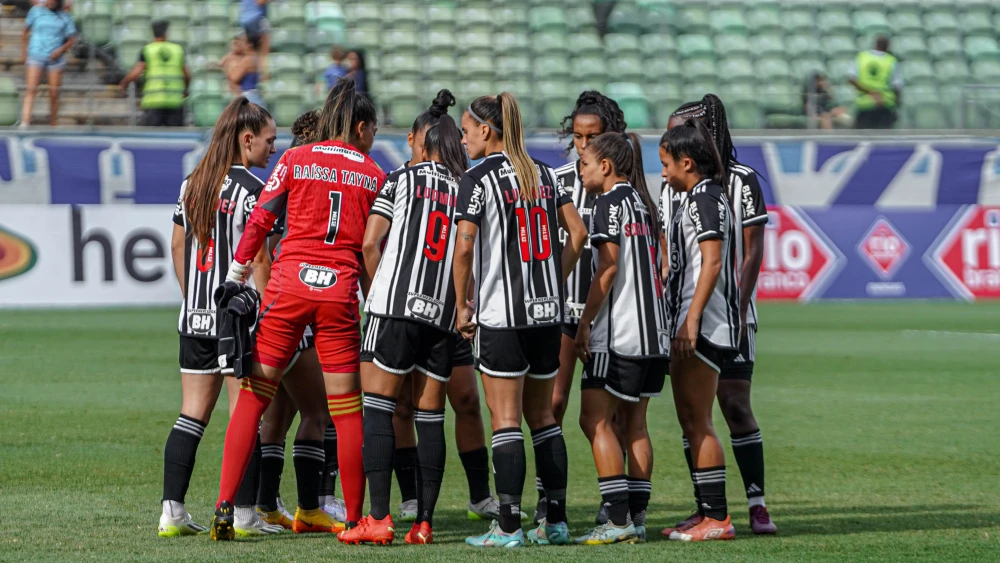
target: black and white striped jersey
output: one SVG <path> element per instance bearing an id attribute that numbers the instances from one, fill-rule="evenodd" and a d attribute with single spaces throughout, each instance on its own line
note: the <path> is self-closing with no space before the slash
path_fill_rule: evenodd
<path id="1" fill-rule="evenodd" d="M 455 246 L 454 222 L 459 188 L 458 181 L 445 166 L 434 162 L 422 162 L 415 166 L 394 171 L 387 176 L 374 202 L 371 213 L 383 216 L 391 222 L 381 261 L 374 277 L 366 305 L 366 312 L 375 316 L 404 318 L 429 324 L 447 330 L 453 330 L 456 310 L 452 268 Z"/>
<path id="2" fill-rule="evenodd" d="M 597 197 L 594 205 L 590 236 L 593 247 L 598 248 L 603 244 L 614 244 L 619 247 L 616 273 L 610 292 L 593 322 L 590 345 L 593 352 L 613 352 L 619 356 L 630 358 L 648 358 L 669 355 L 670 335 L 660 272 L 660 242 L 651 215 L 656 210 L 649 210 L 636 190 L 629 183 L 619 183 L 612 190 Z M 596 271 L 598 264 L 598 252 L 593 252 L 592 271 Z"/>
<path id="3" fill-rule="evenodd" d="M 559 229 L 557 208 L 572 203 L 570 195 L 556 180 L 553 170 L 542 162 L 534 161 L 541 180 L 538 200 L 530 202 L 521 201 L 519 184 L 512 164 L 504 153 L 494 153 L 486 157 L 463 176 L 460 187 L 457 221 L 471 221 L 479 227 L 475 250 L 474 264 L 476 311 L 474 321 L 481 326 L 498 329 L 548 325 L 562 323 L 565 288 L 562 277 L 560 244 L 554 236 Z"/>
<path id="4" fill-rule="evenodd" d="M 703 311 L 701 321 L 701 335 L 714 345 L 735 350 L 739 344 L 740 327 L 739 310 L 739 286 L 735 260 L 736 233 L 732 212 L 722 187 L 708 180 L 702 180 L 688 192 L 671 221 L 668 240 L 670 264 L 668 283 L 668 310 L 670 314 L 671 337 L 675 336 L 688 314 L 702 266 L 702 256 L 699 242 L 715 239 L 722 241 L 721 256 L 722 267 L 708 302 Z"/>
<path id="5" fill-rule="evenodd" d="M 572 272 L 568 275 L 564 319 L 564 323 L 576 325 L 582 313 L 590 287 L 593 275 L 591 242 L 588 238 L 577 264 Z M 587 193 L 580 182 L 579 169 L 579 160 L 555 169 L 557 183 L 570 194 L 588 232 L 590 232 L 593 208 L 596 197 Z M 560 227 L 559 232 L 560 242 L 564 247 L 568 240 L 568 233 Z"/>
<path id="6" fill-rule="evenodd" d="M 182 183 L 179 197 L 173 216 L 174 223 L 185 228 L 188 239 L 185 249 L 184 267 L 185 291 L 178 323 L 179 334 L 196 337 L 217 338 L 216 311 L 213 296 L 215 289 L 225 281 L 235 250 L 239 243 L 247 221 L 264 186 L 263 182 L 242 165 L 232 165 L 224 179 L 220 191 L 214 228 L 207 248 L 201 248 L 188 221 L 184 205 L 184 196 L 187 185 L 187 179 Z"/>

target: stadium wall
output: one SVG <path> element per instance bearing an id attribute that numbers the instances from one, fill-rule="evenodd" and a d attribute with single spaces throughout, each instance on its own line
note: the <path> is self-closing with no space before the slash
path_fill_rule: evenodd
<path id="1" fill-rule="evenodd" d="M 994 137 L 956 137 L 950 138 L 892 137 L 874 140 L 848 137 L 750 137 L 737 139 L 740 161 L 759 170 L 771 217 L 765 236 L 765 259 L 760 284 L 760 298 L 798 300 L 883 298 L 985 299 L 1000 298 L 1000 147 Z M 179 295 L 169 258 L 170 218 L 180 182 L 200 158 L 205 139 L 201 133 L 142 134 L 105 132 L 100 134 L 0 135 L 0 306 L 62 306 L 177 303 Z M 372 154 L 383 168 L 393 169 L 405 161 L 409 152 L 402 135 L 380 135 Z M 549 136 L 535 136 L 528 141 L 530 153 L 553 166 L 567 161 L 564 146 Z M 643 146 L 647 175 L 654 185 L 660 184 L 656 137 L 648 137 Z M 279 152 L 288 147 L 288 138 L 279 140 Z"/>

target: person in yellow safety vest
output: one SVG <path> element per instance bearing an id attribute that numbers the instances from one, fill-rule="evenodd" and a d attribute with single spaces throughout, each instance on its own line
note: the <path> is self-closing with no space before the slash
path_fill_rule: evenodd
<path id="1" fill-rule="evenodd" d="M 189 71 L 185 64 L 183 47 L 167 40 L 168 21 L 155 21 L 152 25 L 154 41 L 144 46 L 139 55 L 138 61 L 120 83 L 120 89 L 124 95 L 129 84 L 145 74 L 145 81 L 141 103 L 144 113 L 142 125 L 153 127 L 184 127 L 184 104 L 187 90 L 191 80 Z"/>
<path id="2" fill-rule="evenodd" d="M 863 51 L 857 55 L 855 63 L 848 80 L 857 90 L 855 128 L 860 129 L 891 129 L 897 120 L 897 111 L 901 101 L 901 91 L 903 84 L 899 71 L 899 60 L 889 52 L 889 39 L 885 36 L 878 36 L 873 50 Z"/>

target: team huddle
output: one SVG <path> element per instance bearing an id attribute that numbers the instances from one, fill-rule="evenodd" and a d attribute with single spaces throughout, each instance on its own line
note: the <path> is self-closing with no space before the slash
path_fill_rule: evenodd
<path id="1" fill-rule="evenodd" d="M 756 173 L 737 162 L 721 101 L 713 95 L 677 109 L 659 143 L 663 182 L 658 203 L 647 189 L 639 137 L 627 128 L 618 103 L 595 91 L 582 93 L 560 132 L 580 158 L 555 170 L 527 154 L 517 100 L 507 92 L 474 100 L 457 121 L 447 114 L 456 99 L 445 89 L 411 127 L 411 161 L 386 175 L 369 156 L 377 129 L 376 108 L 345 78 L 332 89 L 322 110 L 303 115 L 293 128 L 294 146 L 283 154 L 266 184 L 250 173 L 274 155 L 275 124 L 264 109 L 239 97 L 222 114 L 204 158 L 180 188 L 172 246 L 175 268 L 184 295 L 179 322 L 183 406 L 165 446 L 164 492 L 159 534 L 166 537 L 203 533 L 183 507 L 199 443 L 224 382 L 231 402 L 216 512 L 208 531 L 216 541 L 281 532 L 334 533 L 343 544 L 392 544 L 396 535 L 389 501 L 394 472 L 403 497 L 395 521 L 412 522 L 405 543 L 430 544 L 446 460 L 445 401 L 455 410 L 456 445 L 469 484 L 468 518 L 493 521 L 488 531 L 465 542 L 478 548 L 646 541 L 646 511 L 652 491 L 653 448 L 645 422 L 650 399 L 658 396 L 669 378 L 695 495 L 696 512 L 662 534 L 679 542 L 734 539 L 727 503 L 724 450 L 711 421 L 717 399 L 731 431 L 733 451 L 746 487 L 753 533 L 776 533 L 765 506 L 763 442 L 749 403 L 757 319 L 754 299 L 767 215 Z M 594 528 L 574 539 L 566 517 L 567 453 L 562 426 L 578 361 L 582 362 L 580 426 L 592 446 L 601 497 Z M 297 412 L 301 418 L 292 447 L 298 499 L 293 515 L 278 496 L 287 433 Z M 531 433 L 538 498 L 531 529 L 523 531 L 522 495 L 527 472 L 522 421 Z M 220 320 L 223 314 L 237 316 L 252 336 L 246 343 Z M 491 417 L 491 451 L 487 450 L 479 400 L 479 383 Z M 363 515 L 366 480 L 371 510 Z M 339 476 L 344 500 L 334 493 Z"/>

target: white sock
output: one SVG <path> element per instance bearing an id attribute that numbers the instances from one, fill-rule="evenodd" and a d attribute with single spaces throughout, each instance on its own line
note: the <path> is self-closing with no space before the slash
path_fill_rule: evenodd
<path id="1" fill-rule="evenodd" d="M 236 506 L 234 514 L 235 518 L 235 526 L 243 528 L 253 526 L 256 522 L 256 512 L 254 507 L 250 506 Z"/>
<path id="2" fill-rule="evenodd" d="M 162 503 L 163 514 L 168 516 L 171 518 L 180 518 L 184 516 L 186 512 L 184 504 L 180 502 L 165 500 Z"/>
<path id="3" fill-rule="evenodd" d="M 757 506 L 766 506 L 764 496 L 755 496 L 757 497 L 752 497 L 748 499 L 748 503 L 750 508 Z"/>

